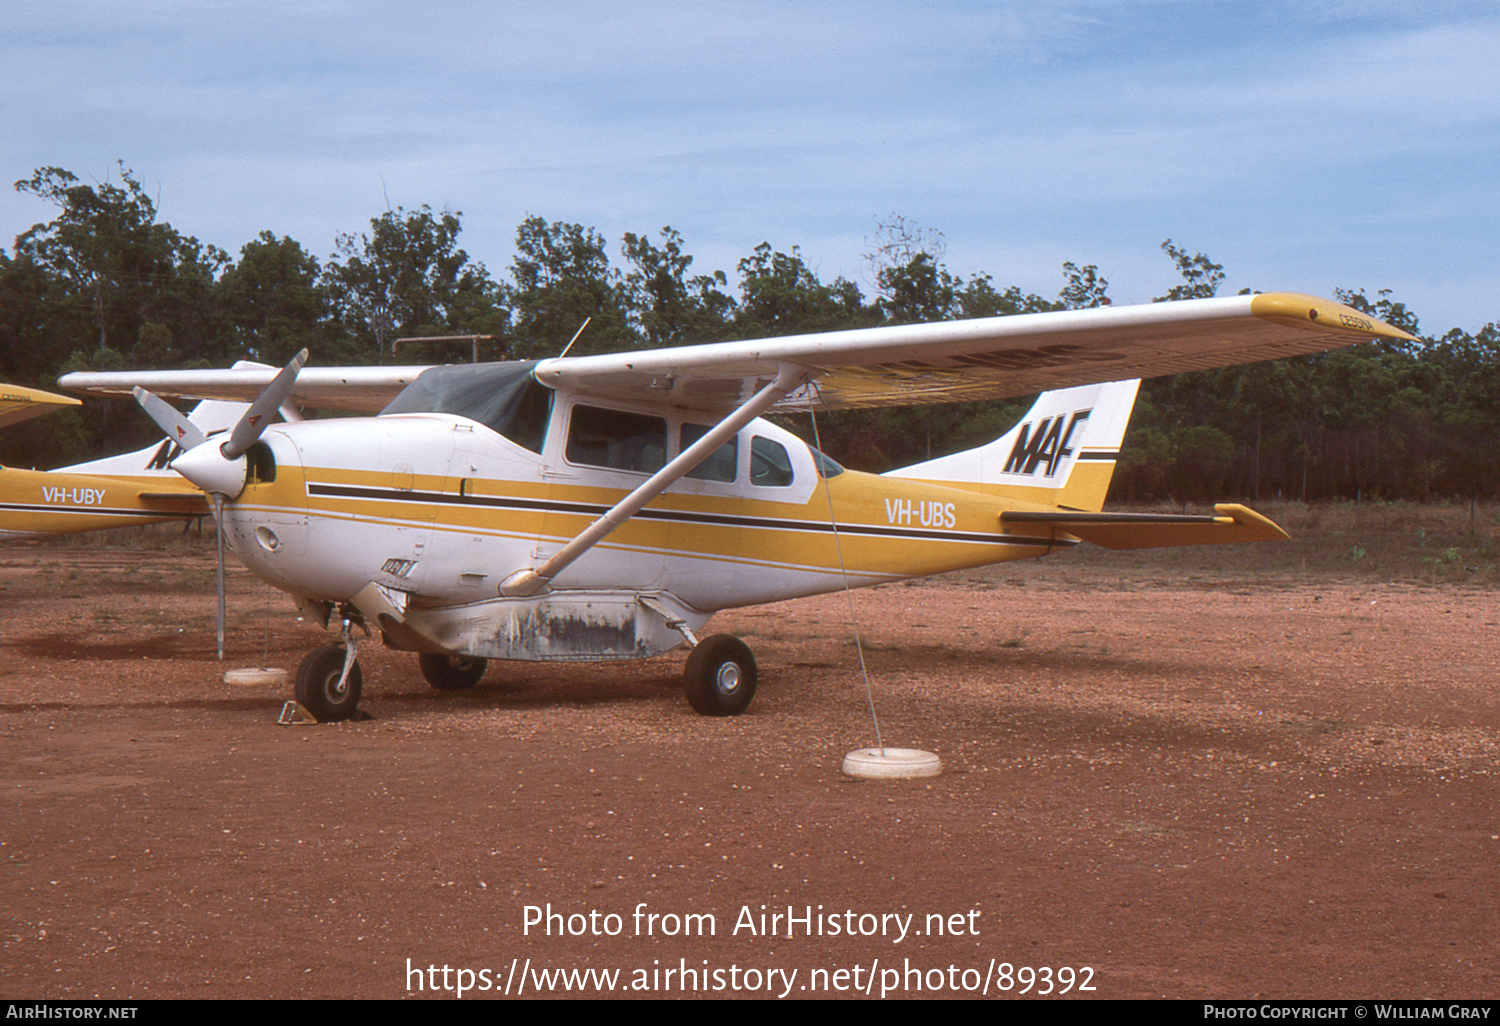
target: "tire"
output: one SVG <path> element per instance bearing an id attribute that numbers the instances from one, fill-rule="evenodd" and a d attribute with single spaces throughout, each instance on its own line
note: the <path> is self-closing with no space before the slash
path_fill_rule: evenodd
<path id="1" fill-rule="evenodd" d="M 758 677 L 756 664 L 750 649 L 739 639 L 729 635 L 715 635 L 701 641 L 690 653 L 684 672 L 684 687 L 689 702 L 698 714 L 710 716 L 729 716 L 741 714 L 748 708 L 755 693 Z"/>
<path id="2" fill-rule="evenodd" d="M 472 687 L 480 681 L 486 672 L 487 662 L 485 658 L 440 654 L 420 654 L 419 666 L 423 676 L 432 687 L 441 690 L 464 690 Z"/>
<path id="3" fill-rule="evenodd" d="M 300 664 L 296 675 L 295 688 L 297 701 L 302 705 L 320 722 L 339 722 L 349 719 L 355 714 L 361 694 L 362 673 L 357 660 L 352 665 L 342 693 L 337 689 L 344 665 L 345 649 L 342 644 L 327 644 L 313 651 Z"/>

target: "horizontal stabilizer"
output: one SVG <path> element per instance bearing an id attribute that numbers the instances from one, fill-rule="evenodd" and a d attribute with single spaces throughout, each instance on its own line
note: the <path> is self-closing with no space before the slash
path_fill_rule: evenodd
<path id="1" fill-rule="evenodd" d="M 1006 532 L 1044 537 L 1068 534 L 1105 548 L 1117 550 L 1158 547 L 1288 540 L 1289 536 L 1275 523 L 1241 504 L 1217 504 L 1216 515 L 1189 515 L 1130 513 L 1090 513 L 1034 511 L 1006 511 L 999 515 Z"/>

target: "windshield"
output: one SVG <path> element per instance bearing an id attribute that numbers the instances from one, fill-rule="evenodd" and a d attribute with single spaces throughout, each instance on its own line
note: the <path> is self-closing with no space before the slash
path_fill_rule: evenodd
<path id="1" fill-rule="evenodd" d="M 537 361 L 525 361 L 472 365 L 453 365 L 429 368 L 421 373 L 383 410 L 382 414 L 433 412 L 461 416 L 483 424 L 526 449 L 540 453 L 545 439 L 553 392 L 536 382 L 531 373 Z"/>

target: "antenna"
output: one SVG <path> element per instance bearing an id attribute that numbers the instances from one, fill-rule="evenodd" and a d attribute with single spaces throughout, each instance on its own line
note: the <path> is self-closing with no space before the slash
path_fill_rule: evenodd
<path id="1" fill-rule="evenodd" d="M 591 320 L 591 316 L 586 318 L 578 330 L 561 353 L 559 358 L 565 357 L 572 346 L 587 327 Z"/>

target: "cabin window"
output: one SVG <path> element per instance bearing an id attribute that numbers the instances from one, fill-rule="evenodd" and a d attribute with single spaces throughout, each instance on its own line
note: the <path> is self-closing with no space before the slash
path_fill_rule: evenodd
<path id="1" fill-rule="evenodd" d="M 566 452 L 568 462 L 631 472 L 654 473 L 665 465 L 666 443 L 666 423 L 664 419 L 647 415 L 576 405 L 572 409 Z"/>
<path id="2" fill-rule="evenodd" d="M 737 436 L 732 437 L 712 453 L 701 463 L 684 476 L 688 478 L 718 482 L 732 482 L 736 479 L 738 455 Z M 684 451 L 711 430 L 701 425 L 685 424 L 681 427 L 679 452 Z"/>
<path id="3" fill-rule="evenodd" d="M 750 467 L 750 477 L 752 484 L 763 487 L 787 487 L 793 483 L 794 473 L 788 452 L 779 442 L 760 436 L 755 436 L 752 441 Z"/>
<path id="4" fill-rule="evenodd" d="M 529 381 L 514 405 L 511 417 L 499 430 L 501 434 L 522 447 L 536 453 L 541 453 L 546 438 L 551 411 L 554 392 L 533 381 Z"/>

